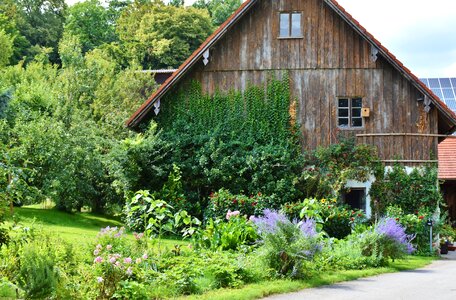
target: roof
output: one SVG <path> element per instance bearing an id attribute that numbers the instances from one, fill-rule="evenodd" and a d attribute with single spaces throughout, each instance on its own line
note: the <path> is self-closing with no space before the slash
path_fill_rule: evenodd
<path id="1" fill-rule="evenodd" d="M 177 83 L 182 76 L 202 57 L 203 53 L 218 41 L 249 9 L 253 7 L 257 0 L 247 0 L 210 36 L 206 40 L 178 69 L 173 75 L 166 80 L 130 118 L 125 124 L 129 127 L 133 127 L 137 126 L 153 107 L 153 104 L 161 98 L 173 85 Z M 378 52 L 417 88 L 421 93 L 430 98 L 432 102 L 437 108 L 450 122 L 454 126 L 456 126 L 456 114 L 441 100 L 421 81 L 407 68 L 385 47 L 357 21 L 341 6 L 334 0 L 322 0 L 339 15 L 356 31 L 380 51 Z"/>
<path id="2" fill-rule="evenodd" d="M 439 144 L 438 149 L 439 171 L 438 178 L 444 180 L 456 180 L 456 138 L 447 138 Z"/>

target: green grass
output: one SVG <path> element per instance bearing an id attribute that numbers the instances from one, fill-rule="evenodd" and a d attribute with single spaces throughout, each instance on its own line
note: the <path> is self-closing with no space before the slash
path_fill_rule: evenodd
<path id="1" fill-rule="evenodd" d="M 359 270 L 341 271 L 327 272 L 314 276 L 308 280 L 302 281 L 281 280 L 269 281 L 247 285 L 239 289 L 222 289 L 211 291 L 202 295 L 195 295 L 179 298 L 188 300 L 192 299 L 223 300 L 233 299 L 240 300 L 258 299 L 269 295 L 286 293 L 298 291 L 303 289 L 333 284 L 339 282 L 353 280 L 364 277 L 415 269 L 423 267 L 432 262 L 436 258 L 430 257 L 409 256 L 407 259 L 397 260 L 389 265 L 388 267 Z"/>
<path id="2" fill-rule="evenodd" d="M 96 241 L 97 235 L 100 229 L 108 226 L 115 227 L 119 227 L 123 226 L 119 219 L 107 216 L 84 212 L 82 213 L 67 213 L 59 211 L 55 209 L 49 209 L 45 208 L 40 204 L 18 208 L 14 208 L 14 216 L 9 218 L 6 222 L 6 226 L 12 226 L 13 220 L 17 221 L 20 226 L 31 227 L 52 235 L 58 236 L 66 241 L 79 246 L 82 244 L 92 243 Z M 187 244 L 181 240 L 167 239 L 163 239 L 162 244 L 166 247 L 173 246 L 176 244 Z M 126 233 L 132 241 L 134 237 L 131 233 Z"/>

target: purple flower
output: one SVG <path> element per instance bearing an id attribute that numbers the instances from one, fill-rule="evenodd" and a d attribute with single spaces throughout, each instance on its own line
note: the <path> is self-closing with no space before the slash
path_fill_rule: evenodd
<path id="1" fill-rule="evenodd" d="M 128 267 L 126 271 L 126 273 L 129 277 L 130 276 L 133 274 L 133 271 L 131 267 Z"/>
<path id="2" fill-rule="evenodd" d="M 98 256 L 94 259 L 94 263 L 102 263 L 103 262 L 103 258 L 99 256 Z"/>
<path id="3" fill-rule="evenodd" d="M 144 253 L 142 257 L 142 259 L 146 260 L 147 258 L 148 260 L 148 254 L 146 253 Z"/>
<path id="4" fill-rule="evenodd" d="M 408 254 L 412 253 L 415 250 L 412 245 L 411 241 L 414 237 L 405 233 L 405 228 L 394 219 L 392 218 L 384 218 L 380 220 L 375 229 L 378 234 L 383 235 L 391 239 L 404 246 Z"/>
<path id="5" fill-rule="evenodd" d="M 302 233 L 307 237 L 313 237 L 317 235 L 316 226 L 316 221 L 312 219 L 306 219 L 305 221 L 301 221 L 298 225 Z"/>
<path id="6" fill-rule="evenodd" d="M 98 256 L 100 252 L 100 250 L 99 249 L 95 249 L 93 252 L 93 255 Z"/>
<path id="7" fill-rule="evenodd" d="M 114 264 L 116 261 L 116 257 L 111 257 L 109 260 L 111 264 Z"/>
<path id="8" fill-rule="evenodd" d="M 97 277 L 97 282 L 99 283 L 103 282 L 103 278 L 101 277 Z"/>
<path id="9" fill-rule="evenodd" d="M 132 263 L 132 259 L 129 257 L 128 257 L 124 259 L 124 263 L 127 264 L 131 264 Z"/>
<path id="10" fill-rule="evenodd" d="M 283 223 L 285 224 L 290 223 L 286 216 L 282 214 L 272 210 L 266 209 L 263 213 L 263 217 L 257 217 L 253 218 L 253 221 L 257 227 L 258 231 L 260 234 L 264 234 L 275 233 L 277 229 L 279 223 Z"/>

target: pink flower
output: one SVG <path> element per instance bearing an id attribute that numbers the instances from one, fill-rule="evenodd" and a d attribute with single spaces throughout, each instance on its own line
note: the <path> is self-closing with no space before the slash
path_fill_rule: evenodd
<path id="1" fill-rule="evenodd" d="M 146 260 L 147 258 L 148 260 L 148 256 L 147 253 L 144 253 L 142 257 L 142 259 Z"/>
<path id="2" fill-rule="evenodd" d="M 235 211 L 231 212 L 231 210 L 228 210 L 227 214 L 226 215 L 226 219 L 228 220 L 232 217 L 240 215 L 240 212 L 239 211 Z"/>
<path id="3" fill-rule="evenodd" d="M 98 256 L 100 252 L 100 250 L 96 249 L 93 251 L 93 255 Z"/>
<path id="4" fill-rule="evenodd" d="M 103 258 L 99 256 L 98 256 L 94 259 L 94 263 L 99 263 L 103 262 Z"/>
<path id="5" fill-rule="evenodd" d="M 132 259 L 129 257 L 128 257 L 124 259 L 124 263 L 128 264 L 132 263 Z"/>
<path id="6" fill-rule="evenodd" d="M 120 267 L 121 265 L 122 264 L 118 261 L 116 261 L 115 265 L 116 267 Z"/>
<path id="7" fill-rule="evenodd" d="M 103 278 L 101 277 L 97 277 L 97 282 L 99 283 L 103 282 Z"/>
<path id="8" fill-rule="evenodd" d="M 106 247 L 106 248 L 108 251 L 112 249 L 112 245 L 108 244 Z"/>
<path id="9" fill-rule="evenodd" d="M 109 261 L 110 261 L 110 263 L 114 264 L 116 261 L 116 257 L 111 257 Z"/>
<path id="10" fill-rule="evenodd" d="M 140 264 L 142 262 L 141 258 L 137 258 L 135 262 L 137 263 L 135 264 Z"/>
<path id="11" fill-rule="evenodd" d="M 128 267 L 126 271 L 126 273 L 129 277 L 130 276 L 133 274 L 133 271 L 131 267 Z"/>

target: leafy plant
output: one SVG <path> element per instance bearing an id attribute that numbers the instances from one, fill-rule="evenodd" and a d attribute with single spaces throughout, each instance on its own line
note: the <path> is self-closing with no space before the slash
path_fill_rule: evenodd
<path id="1" fill-rule="evenodd" d="M 200 228 L 195 234 L 192 241 L 196 249 L 209 249 L 214 251 L 219 250 L 239 250 L 254 244 L 258 237 L 253 224 L 245 216 L 241 216 L 239 211 L 233 211 L 235 212 L 228 211 L 227 216 L 226 214 L 227 221 L 220 219 L 209 219 L 206 224 L 205 228 Z"/>

